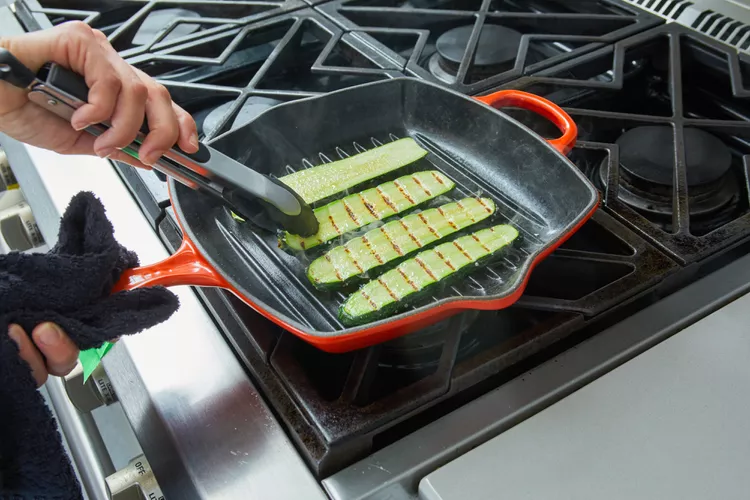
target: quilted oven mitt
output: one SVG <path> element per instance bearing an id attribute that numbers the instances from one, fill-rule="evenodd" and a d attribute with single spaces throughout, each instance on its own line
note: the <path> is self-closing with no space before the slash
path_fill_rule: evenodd
<path id="1" fill-rule="evenodd" d="M 19 324 L 29 333 L 40 323 L 53 322 L 62 327 L 76 345 L 82 350 L 98 347 L 106 341 L 124 335 L 133 334 L 167 320 L 179 307 L 178 298 L 163 287 L 152 287 L 110 294 L 122 271 L 138 265 L 138 257 L 118 244 L 102 204 L 92 193 L 82 192 L 73 198 L 62 218 L 56 246 L 47 254 L 30 254 L 14 253 L 0 256 L 0 499 L 78 499 L 83 497 L 70 463 L 65 453 L 57 427 L 32 376 L 28 365 L 19 358 L 17 346 L 7 335 L 9 324 Z"/>

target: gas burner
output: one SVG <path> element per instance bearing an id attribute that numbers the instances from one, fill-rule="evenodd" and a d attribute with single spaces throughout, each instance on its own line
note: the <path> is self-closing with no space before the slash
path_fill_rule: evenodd
<path id="1" fill-rule="evenodd" d="M 481 344 L 480 339 L 481 333 L 477 327 L 472 329 L 480 315 L 478 310 L 470 310 L 460 314 L 460 318 L 453 318 L 437 323 L 426 328 L 391 341 L 383 345 L 378 364 L 382 369 L 417 372 L 428 374 L 436 369 L 442 356 L 443 351 L 449 336 L 458 333 L 461 337 L 457 355 L 457 359 L 464 359 L 477 350 Z"/>
<path id="2" fill-rule="evenodd" d="M 388 58 L 394 69 L 406 71 L 409 75 L 441 83 L 468 95 L 473 95 L 524 75 L 531 75 L 661 23 L 660 19 L 622 0 L 593 0 L 570 2 L 545 0 L 532 2 L 475 0 L 332 0 L 319 3 L 316 8 L 352 34 Z M 465 51 L 472 32 L 480 29 L 477 50 Z M 462 66 L 467 70 L 458 78 L 458 68 Z M 519 58 L 521 34 L 525 42 Z"/>
<path id="3" fill-rule="evenodd" d="M 675 172 L 673 130 L 671 126 L 642 126 L 628 130 L 615 141 L 620 151 L 620 177 L 619 198 L 625 203 L 636 209 L 666 230 L 670 230 L 673 212 L 673 189 Z M 732 156 L 728 147 L 717 137 L 703 130 L 695 128 L 684 128 L 685 160 L 688 188 L 688 200 L 691 217 L 706 224 L 720 224 L 724 222 L 723 217 L 726 208 L 737 203 L 739 198 L 739 187 L 736 177 L 731 171 Z M 605 158 L 599 170 L 601 184 L 606 185 L 608 174 L 608 164 Z"/>
<path id="4" fill-rule="evenodd" d="M 668 126 L 642 126 L 631 129 L 620 136 L 616 142 L 620 150 L 620 164 L 630 175 L 647 182 L 668 186 L 673 186 L 674 172 L 673 129 Z M 694 186 L 708 184 L 717 181 L 727 173 L 731 166 L 731 153 L 728 147 L 718 138 L 706 131 L 695 128 L 684 128 L 685 158 L 688 186 Z"/>
<path id="5" fill-rule="evenodd" d="M 263 112 L 284 101 L 261 96 L 250 96 L 244 103 L 235 117 L 231 124 L 231 129 L 238 128 L 251 121 Z M 221 124 L 225 115 L 228 113 L 234 103 L 231 101 L 220 105 L 210 111 L 202 120 L 198 125 L 201 133 L 206 136 L 212 136 L 216 135 L 217 129 Z"/>
<path id="6" fill-rule="evenodd" d="M 508 70 L 512 68 L 515 62 L 521 42 L 522 33 L 499 25 L 487 24 L 482 28 L 476 48 L 472 71 L 474 77 L 483 79 Z M 441 35 L 436 42 L 436 51 L 431 57 L 428 65 L 430 71 L 436 78 L 449 83 L 455 82 L 457 74 L 474 27 L 467 25 L 450 30 Z"/>
<path id="7" fill-rule="evenodd" d="M 195 11 L 179 8 L 170 8 L 150 12 L 142 23 L 132 39 L 132 45 L 137 46 L 147 45 L 157 38 L 162 32 L 170 27 L 175 20 L 180 19 L 198 19 L 202 16 Z M 191 34 L 198 31 L 201 26 L 197 23 L 185 23 L 183 22 L 175 26 L 162 40 L 164 42 L 171 41 Z"/>

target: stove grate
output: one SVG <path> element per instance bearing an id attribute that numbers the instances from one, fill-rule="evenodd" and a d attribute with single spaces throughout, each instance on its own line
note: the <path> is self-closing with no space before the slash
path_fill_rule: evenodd
<path id="1" fill-rule="evenodd" d="M 74 20 L 82 21 L 103 32 L 117 51 L 125 58 L 197 39 L 241 25 L 282 14 L 306 6 L 301 0 L 230 0 L 224 1 L 204 0 L 22 0 L 37 19 L 42 18 L 51 26 Z"/>
<path id="2" fill-rule="evenodd" d="M 474 93 L 579 56 L 597 48 L 661 23 L 661 18 L 617 0 L 596 0 L 585 2 L 569 2 L 553 0 L 537 0 L 525 2 L 509 0 L 337 0 L 316 7 L 344 28 L 382 53 L 391 61 L 392 68 L 412 75 L 441 83 L 465 93 Z"/>
<path id="3" fill-rule="evenodd" d="M 522 89 L 545 96 L 563 106 L 579 125 L 580 145 L 573 154 L 579 165 L 604 192 L 604 208 L 660 247 L 679 263 L 686 264 L 713 256 L 747 239 L 750 231 L 750 87 L 750 59 L 707 37 L 676 24 L 667 24 L 588 54 L 573 62 L 563 64 L 504 86 Z M 591 151 L 591 141 L 610 150 L 609 160 L 602 163 L 584 161 Z M 532 116 L 518 113 L 517 117 L 544 134 L 556 134 Z"/>

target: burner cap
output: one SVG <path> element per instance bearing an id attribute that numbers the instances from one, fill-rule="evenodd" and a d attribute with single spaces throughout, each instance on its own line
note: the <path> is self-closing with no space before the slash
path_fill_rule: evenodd
<path id="1" fill-rule="evenodd" d="M 476 50 L 474 61 L 474 66 L 494 66 L 515 61 L 521 41 L 521 33 L 499 25 L 487 24 L 482 27 Z M 445 61 L 458 65 L 462 60 L 473 29 L 473 25 L 459 27 L 448 31 L 438 38 L 436 45 L 437 52 Z"/>
<path id="2" fill-rule="evenodd" d="M 138 46 L 148 44 L 157 37 L 160 33 L 171 25 L 172 21 L 178 18 L 201 18 L 200 14 L 196 12 L 184 9 L 175 8 L 169 9 L 156 10 L 149 13 L 133 37 L 132 44 Z M 166 41 L 186 36 L 198 31 L 199 27 L 197 23 L 181 23 L 176 26 L 170 32 L 162 41 Z"/>
<path id="3" fill-rule="evenodd" d="M 232 128 L 237 128 L 249 122 L 264 111 L 282 102 L 276 99 L 259 96 L 250 96 L 243 105 L 231 125 Z M 230 101 L 214 108 L 205 118 L 201 127 L 204 135 L 208 135 L 212 133 L 222 120 L 234 103 Z"/>
<path id="4" fill-rule="evenodd" d="M 631 129 L 620 136 L 616 142 L 620 149 L 620 163 L 622 168 L 632 175 L 644 181 L 667 186 L 673 185 L 674 167 L 674 150 L 673 129 L 668 126 L 644 126 Z M 715 182 L 727 173 L 731 165 L 731 151 L 720 139 L 705 131 L 694 128 L 685 128 L 684 135 L 688 185 L 693 186 Z"/>

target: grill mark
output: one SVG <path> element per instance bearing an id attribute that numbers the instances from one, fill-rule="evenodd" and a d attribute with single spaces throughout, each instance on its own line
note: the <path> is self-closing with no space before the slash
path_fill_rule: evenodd
<path id="1" fill-rule="evenodd" d="M 456 230 L 460 229 L 458 227 L 452 219 L 447 216 L 442 208 L 443 207 L 438 207 L 437 210 L 439 214 L 443 217 L 452 228 L 452 229 Z"/>
<path id="2" fill-rule="evenodd" d="M 342 200 L 342 203 L 347 213 L 350 218 L 356 225 L 360 225 L 360 223 L 351 207 L 346 203 L 346 200 Z"/>
<path id="3" fill-rule="evenodd" d="M 420 213 L 419 212 L 418 217 L 425 225 L 432 234 L 438 239 L 440 239 L 440 235 L 439 234 L 429 223 L 429 222 L 423 214 L 424 213 Z"/>
<path id="4" fill-rule="evenodd" d="M 451 271 L 455 271 L 456 269 L 449 260 L 448 261 L 445 257 L 439 250 L 435 249 L 435 251 L 438 256 L 451 270 Z"/>
<path id="5" fill-rule="evenodd" d="M 384 262 L 379 254 L 372 247 L 369 241 L 366 237 L 367 236 L 362 236 L 362 241 L 373 256 L 378 262 L 379 264 L 383 264 Z M 394 246 L 394 248 L 398 248 L 396 247 Z M 382 231 L 382 226 L 381 229 Z"/>
<path id="6" fill-rule="evenodd" d="M 393 181 L 394 184 L 402 194 L 409 202 L 409 203 L 413 205 L 416 203 L 415 201 L 408 192 L 405 188 L 405 187 L 400 184 L 398 180 Z"/>
<path id="7" fill-rule="evenodd" d="M 394 301 L 398 301 L 399 299 L 397 295 L 392 291 L 382 279 L 383 278 L 378 278 L 378 282 L 387 292 Z"/>
<path id="8" fill-rule="evenodd" d="M 479 243 L 482 248 L 487 252 L 490 253 L 491 251 L 475 234 L 471 234 L 472 238 L 478 243 Z"/>
<path id="9" fill-rule="evenodd" d="M 377 192 L 388 207 L 392 209 L 394 213 L 398 212 L 396 207 L 386 194 L 384 193 L 380 187 L 376 187 L 376 192 Z"/>
<path id="10" fill-rule="evenodd" d="M 399 256 L 403 256 L 404 255 L 401 249 L 385 230 L 383 226 L 381 226 L 380 230 L 384 235 L 386 239 L 391 245 L 393 249 L 397 252 Z"/>
<path id="11" fill-rule="evenodd" d="M 344 246 L 344 250 L 345 252 L 349 257 L 354 265 L 358 270 L 360 274 L 364 272 L 364 270 L 353 255 L 352 254 L 350 250 L 347 246 Z"/>
<path id="12" fill-rule="evenodd" d="M 341 232 L 336 223 L 332 215 L 329 215 L 328 217 L 331 224 L 334 229 L 339 236 L 341 233 Z"/>
<path id="13" fill-rule="evenodd" d="M 472 216 L 471 211 L 467 210 L 465 206 L 461 204 L 461 202 L 460 201 L 456 202 L 456 203 L 459 208 L 460 209 L 465 212 L 467 216 L 471 219 L 472 223 L 476 223 L 476 219 Z"/>
<path id="14" fill-rule="evenodd" d="M 378 221 L 379 217 L 377 213 L 376 213 L 374 209 L 374 205 L 373 205 L 365 199 L 361 193 L 357 193 L 362 203 L 371 215 Z"/>
<path id="15" fill-rule="evenodd" d="M 329 254 L 326 254 L 325 257 L 326 261 L 330 263 L 333 268 L 336 275 L 338 281 L 343 281 L 343 278 L 339 270 L 335 264 L 333 262 Z"/>
<path id="16" fill-rule="evenodd" d="M 374 302 L 371 297 L 367 294 L 365 290 L 360 290 L 361 295 L 367 300 L 373 311 L 377 310 L 378 308 L 377 303 Z"/>
<path id="17" fill-rule="evenodd" d="M 477 198 L 477 202 L 489 213 L 492 213 L 492 210 L 489 205 L 486 204 L 482 199 L 483 198 Z"/>
<path id="18" fill-rule="evenodd" d="M 432 176 L 433 176 L 438 183 L 442 185 L 445 185 L 445 183 L 439 174 L 434 171 L 430 171 Z"/>
<path id="19" fill-rule="evenodd" d="M 411 232 L 408 227 L 403 221 L 404 220 L 399 220 L 400 225 L 404 228 L 411 240 L 416 244 L 418 248 L 421 248 L 422 246 L 418 240 L 416 238 Z"/>
<path id="20" fill-rule="evenodd" d="M 423 261 L 418 257 L 416 257 L 415 260 L 417 263 L 426 273 L 435 283 L 439 280 L 437 278 Z"/>
<path id="21" fill-rule="evenodd" d="M 432 195 L 431 191 L 426 187 L 423 184 L 416 175 L 412 175 L 412 179 L 427 195 L 431 197 Z"/>
<path id="22" fill-rule="evenodd" d="M 399 273 L 403 278 L 411 287 L 414 291 L 419 291 L 419 289 L 416 285 L 406 274 L 400 267 L 395 268 L 397 269 Z"/>
<path id="23" fill-rule="evenodd" d="M 468 258 L 470 262 L 474 260 L 471 257 L 461 246 L 457 241 L 454 241 L 453 244 L 463 255 Z"/>

